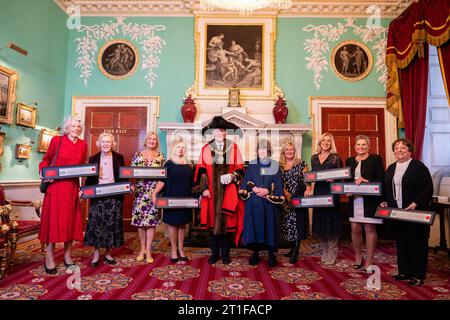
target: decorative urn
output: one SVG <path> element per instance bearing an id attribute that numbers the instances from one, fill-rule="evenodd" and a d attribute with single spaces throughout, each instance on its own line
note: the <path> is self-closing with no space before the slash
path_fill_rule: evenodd
<path id="1" fill-rule="evenodd" d="M 280 96 L 277 97 L 279 98 L 275 101 L 275 105 L 273 109 L 273 113 L 275 120 L 276 124 L 284 124 L 286 123 L 286 119 L 288 115 L 288 109 L 286 105 L 286 101 Z"/>
<path id="2" fill-rule="evenodd" d="M 181 113 L 183 118 L 183 122 L 186 123 L 193 123 L 197 112 L 197 108 L 196 107 L 194 101 L 191 97 L 191 95 L 189 95 L 184 101 L 184 103 L 181 109 Z"/>

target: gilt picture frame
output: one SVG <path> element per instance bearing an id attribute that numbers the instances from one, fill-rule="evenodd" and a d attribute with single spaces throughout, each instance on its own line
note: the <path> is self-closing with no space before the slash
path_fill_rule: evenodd
<path id="1" fill-rule="evenodd" d="M 0 123 L 12 124 L 13 120 L 13 110 L 14 104 L 16 100 L 16 86 L 18 75 L 16 71 L 7 68 L 0 65 Z"/>
<path id="2" fill-rule="evenodd" d="M 55 136 L 59 136 L 59 134 L 58 132 L 46 129 L 41 129 L 38 139 L 37 150 L 39 152 L 45 153 L 48 149 L 51 139 Z"/>
<path id="3" fill-rule="evenodd" d="M 252 97 L 268 98 L 272 96 L 274 85 L 274 44 L 276 37 L 276 25 L 274 17 L 259 16 L 249 17 L 244 20 L 240 17 L 228 16 L 200 16 L 195 18 L 196 66 L 196 87 L 197 95 L 201 97 L 228 97 L 229 88 L 235 87 L 239 89 L 241 98 Z"/>
<path id="4" fill-rule="evenodd" d="M 132 75 L 136 70 L 139 64 L 139 55 L 137 47 L 128 40 L 120 39 L 108 41 L 99 51 L 98 56 L 98 67 L 104 76 L 112 80 L 122 80 Z"/>
<path id="5" fill-rule="evenodd" d="M 34 107 L 30 106 L 20 103 L 17 104 L 16 120 L 16 124 L 19 125 L 27 127 L 35 128 L 36 124 L 37 109 Z"/>
<path id="6" fill-rule="evenodd" d="M 354 82 L 362 80 L 370 74 L 373 64 L 373 58 L 370 50 L 364 43 L 354 40 L 348 40 L 339 43 L 332 51 L 330 61 L 334 73 L 340 78 L 346 81 Z"/>
<path id="7" fill-rule="evenodd" d="M 30 159 L 31 157 L 31 145 L 23 144 L 16 144 L 15 153 L 16 160 L 17 159 Z"/>

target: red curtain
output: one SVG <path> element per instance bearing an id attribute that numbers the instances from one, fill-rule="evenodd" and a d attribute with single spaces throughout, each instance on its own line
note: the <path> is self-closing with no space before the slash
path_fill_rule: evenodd
<path id="1" fill-rule="evenodd" d="M 447 41 L 445 44 L 437 48 L 438 50 L 439 59 L 442 76 L 448 100 L 450 107 L 450 41 Z"/>
<path id="2" fill-rule="evenodd" d="M 450 0 L 417 0 L 412 3 L 400 16 L 392 21 L 389 26 L 387 43 L 386 62 L 388 69 L 387 94 L 387 110 L 398 118 L 398 125 L 405 128 L 405 134 L 416 146 L 416 158 L 420 159 L 422 151 L 426 116 L 426 109 L 428 78 L 428 50 L 429 44 L 436 46 L 440 55 L 441 67 L 449 99 L 450 63 Z"/>
<path id="3" fill-rule="evenodd" d="M 416 55 L 412 62 L 405 68 L 399 70 L 400 88 L 401 88 L 400 93 L 402 103 L 405 132 L 406 138 L 412 141 L 416 149 L 414 156 L 417 159 L 421 159 L 424 138 L 427 100 L 428 76 L 428 61 L 429 47 L 427 43 L 425 43 L 423 49 L 424 56 L 420 58 Z"/>

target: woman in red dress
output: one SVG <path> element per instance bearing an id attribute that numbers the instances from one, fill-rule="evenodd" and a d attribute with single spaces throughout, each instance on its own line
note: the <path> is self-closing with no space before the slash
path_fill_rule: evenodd
<path id="1" fill-rule="evenodd" d="M 52 274 L 56 274 L 56 265 L 54 259 L 54 245 L 58 242 L 64 242 L 64 263 L 66 267 L 74 264 L 71 256 L 72 244 L 72 240 L 83 241 L 81 208 L 79 198 L 79 178 L 58 180 L 51 181 L 44 198 L 42 210 L 39 238 L 42 243 L 47 243 L 46 257 L 44 266 L 47 273 Z M 87 151 L 87 143 L 77 137 L 81 134 L 81 121 L 72 117 L 64 121 L 63 136 L 57 136 L 52 138 L 48 149 L 39 166 L 40 174 L 43 167 L 51 166 L 79 165 L 86 163 Z"/>

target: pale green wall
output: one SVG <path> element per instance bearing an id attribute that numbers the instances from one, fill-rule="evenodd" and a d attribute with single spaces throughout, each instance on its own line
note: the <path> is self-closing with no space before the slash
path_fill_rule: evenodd
<path id="1" fill-rule="evenodd" d="M 158 122 L 182 122 L 180 109 L 185 92 L 195 80 L 194 17 L 151 17 L 127 18 L 126 22 L 145 24 L 160 24 L 165 26 L 166 30 L 157 33 L 167 42 L 160 55 L 160 67 L 156 71 L 158 77 L 152 89 L 144 79 L 145 72 L 139 68 L 131 77 L 121 81 L 108 80 L 95 65 L 86 88 L 83 83 L 75 66 L 77 55 L 74 41 L 80 34 L 75 30 L 66 31 L 63 12 L 53 4 L 49 5 L 49 0 L 38 0 L 47 4 L 49 13 L 44 16 L 48 19 L 36 19 L 42 26 L 23 27 L 23 23 L 13 28 L 11 34 L 20 41 L 28 34 L 30 42 L 20 44 L 35 52 L 44 52 L 39 63 L 31 64 L 27 58 L 13 56 L 20 61 L 15 63 L 18 67 L 24 69 L 23 64 L 30 64 L 36 69 L 40 65 L 47 68 L 54 66 L 51 73 L 42 74 L 36 70 L 32 72 L 35 80 L 31 82 L 21 81 L 22 93 L 25 87 L 28 94 L 35 90 L 43 91 L 41 86 L 53 88 L 51 96 L 41 93 L 36 99 L 34 94 L 22 100 L 39 100 L 41 107 L 49 111 L 44 119 L 40 111 L 39 125 L 55 126 L 63 117 L 60 103 L 64 101 L 64 115 L 69 115 L 71 111 L 72 96 L 130 96 L 139 95 L 160 97 L 160 115 Z M 381 97 L 385 96 L 384 87 L 377 81 L 378 75 L 374 69 L 368 77 L 356 83 L 347 82 L 338 78 L 328 65 L 329 72 L 325 72 L 320 91 L 313 86 L 313 72 L 306 69 L 304 40 L 312 37 L 314 33 L 302 31 L 303 26 L 311 25 L 344 23 L 344 19 L 308 18 L 279 18 L 277 24 L 276 61 L 276 82 L 284 90 L 289 110 L 288 123 L 309 123 L 309 96 L 364 96 Z M 14 169 L 17 165 L 14 160 L 13 173 L 6 175 L 3 179 L 33 178 L 35 173 L 31 169 L 22 173 Z M 309 162 L 311 151 L 311 135 L 307 133 L 304 137 L 304 143 L 302 152 L 303 158 Z M 93 25 L 116 20 L 107 17 L 97 18 L 90 17 L 81 19 L 83 25 Z M 8 3 L 9 13 L 5 16 L 10 25 L 19 15 L 19 6 Z M 340 41 L 350 39 L 360 40 L 350 31 L 338 41 L 330 43 L 330 51 Z M 8 139 L 23 135 L 23 131 L 17 129 L 15 125 L 8 129 Z M 9 147 L 3 158 L 4 167 L 11 157 Z M 37 164 L 36 160 L 31 160 L 29 167 L 34 170 Z M 4 64 L 5 54 L 0 52 L 0 60 Z M 364 25 L 366 20 L 357 20 L 360 25 Z M 98 41 L 99 49 L 106 41 Z M 2 43 L 5 35 L 0 31 Z M 67 47 L 67 60 L 63 57 Z M 162 148 L 165 152 L 164 140 L 162 138 Z M 48 59 L 44 59 L 45 53 L 50 55 Z M 32 18 L 26 25 L 34 23 Z M 8 52 L 8 59 L 14 55 Z M 387 25 L 388 21 L 383 21 L 383 26 Z M 45 43 L 51 39 L 53 44 Z M 30 0 L 26 3 L 39 2 Z M 140 49 L 141 45 L 134 42 Z M 38 158 L 34 152 L 34 159 Z"/>
<path id="2" fill-rule="evenodd" d="M 70 113 L 72 96 L 95 95 L 99 96 L 110 95 L 116 96 L 141 95 L 155 95 L 161 97 L 161 115 L 158 121 L 165 122 L 181 122 L 182 118 L 180 113 L 181 101 L 185 92 L 193 82 L 195 77 L 195 65 L 193 32 L 194 18 L 165 17 L 158 18 L 150 17 L 148 18 L 130 18 L 125 21 L 146 24 L 161 24 L 166 26 L 166 30 L 158 33 L 167 43 L 162 52 L 160 67 L 157 71 L 158 78 L 153 89 L 149 88 L 143 77 L 143 73 L 141 69 L 128 79 L 120 81 L 108 80 L 96 66 L 86 88 L 79 77 L 79 71 L 74 68 L 77 56 L 75 50 L 74 39 L 79 36 L 78 32 L 70 31 L 69 42 L 66 93 L 66 113 Z M 339 79 L 328 66 L 329 73 L 324 72 L 321 89 L 317 91 L 313 84 L 313 73 L 306 68 L 304 45 L 305 39 L 313 37 L 313 33 L 302 31 L 303 27 L 309 24 L 335 24 L 339 22 L 344 23 L 344 19 L 279 18 L 277 24 L 276 61 L 276 81 L 283 90 L 288 101 L 289 113 L 287 121 L 291 123 L 309 123 L 309 96 L 368 96 L 381 97 L 385 95 L 384 88 L 377 80 L 379 75 L 373 71 L 370 75 L 361 81 L 352 83 Z M 303 157 L 309 162 L 311 152 L 311 135 L 306 133 L 302 153 Z M 99 24 L 115 20 L 111 18 L 82 18 L 82 24 L 90 25 Z M 343 40 L 356 39 L 350 29 L 339 41 L 329 43 L 332 51 L 333 46 Z M 366 24 L 365 20 L 361 19 L 356 22 L 361 25 Z M 106 41 L 102 41 L 97 44 L 101 47 Z M 164 139 L 162 139 L 162 146 L 164 151 Z M 382 22 L 386 27 L 387 21 Z"/>
<path id="3" fill-rule="evenodd" d="M 5 46 L 10 41 L 29 51 L 28 56 L 24 56 L 14 51 L 7 49 L 0 51 L 0 64 L 18 72 L 19 78 L 17 85 L 17 102 L 27 103 L 38 102 L 37 124 L 44 127 L 55 128 L 60 123 L 64 113 L 64 95 L 67 52 L 67 42 L 68 32 L 65 26 L 66 17 L 64 12 L 50 0 L 0 0 L 0 47 Z M 36 152 L 37 139 L 39 130 L 20 126 L 0 124 L 1 131 L 6 133 L 4 156 L 0 160 L 4 169 L 0 172 L 0 181 L 25 180 L 38 179 L 38 164 L 41 160 L 43 154 Z M 14 157 L 16 143 L 26 143 L 31 140 L 35 141 L 32 150 L 31 159 L 20 162 Z M 14 124 L 16 109 L 14 106 Z"/>
<path id="4" fill-rule="evenodd" d="M 159 68 L 154 70 L 158 76 L 152 89 L 144 78 L 147 70 L 142 70 L 140 65 L 134 74 L 123 80 L 111 80 L 105 77 L 95 64 L 87 87 L 79 77 L 80 73 L 75 67 L 77 59 L 75 39 L 81 36 L 75 29 L 69 33 L 66 90 L 66 114 L 71 114 L 72 96 L 160 96 L 160 116 L 158 121 L 183 122 L 180 111 L 186 91 L 193 83 L 195 69 L 195 60 L 193 35 L 194 31 L 193 18 L 187 17 L 173 17 L 169 18 L 157 17 L 140 18 L 127 18 L 124 23 L 133 23 L 153 25 L 164 25 L 166 30 L 155 33 L 166 42 L 161 51 Z M 95 25 L 105 23 L 115 22 L 115 18 L 81 18 L 82 25 Z M 142 45 L 120 34 L 119 39 L 126 39 L 130 41 L 142 51 Z M 161 138 L 161 150 L 165 152 L 165 140 Z M 103 40 L 98 42 L 99 49 L 107 42 Z"/>
<path id="5" fill-rule="evenodd" d="M 334 73 L 330 63 L 328 67 L 328 72 L 323 72 L 323 76 L 320 89 L 316 90 L 313 80 L 313 70 L 307 70 L 305 57 L 310 56 L 304 50 L 304 40 L 313 38 L 314 32 L 308 32 L 301 30 L 308 25 L 321 25 L 330 24 L 335 26 L 338 22 L 345 23 L 345 19 L 315 18 L 279 18 L 277 26 L 276 61 L 276 80 L 278 84 L 284 91 L 289 111 L 287 122 L 292 123 L 310 123 L 309 114 L 309 96 L 358 96 L 385 97 L 385 91 L 383 86 L 378 80 L 379 74 L 375 72 L 375 62 L 371 73 L 363 80 L 356 82 L 348 82 L 337 77 Z M 304 142 L 301 156 L 310 164 L 312 134 L 303 134 Z M 330 50 L 326 56 L 329 63 L 331 52 L 339 42 L 352 39 L 364 42 L 359 38 L 354 36 L 353 30 L 349 29 L 338 41 L 330 42 Z M 354 23 L 363 27 L 366 23 L 366 19 L 359 19 Z M 382 26 L 386 27 L 390 21 L 382 20 Z M 372 50 L 372 55 L 375 60 L 375 54 Z"/>

